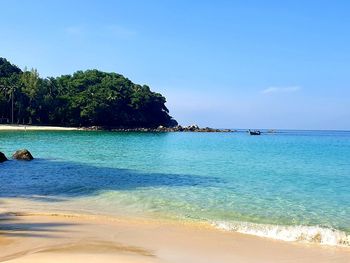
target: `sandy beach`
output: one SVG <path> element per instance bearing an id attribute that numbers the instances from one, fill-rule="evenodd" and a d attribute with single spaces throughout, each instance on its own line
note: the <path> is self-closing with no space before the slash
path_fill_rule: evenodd
<path id="1" fill-rule="evenodd" d="M 208 225 L 193 224 L 189 223 L 182 224 L 169 221 L 162 221 L 147 219 L 119 218 L 112 218 L 100 216 L 90 216 L 47 214 L 32 214 L 2 213 L 0 219 L 0 262 L 22 263 L 55 262 L 145 262 L 177 262 L 181 263 L 200 262 L 261 262 L 350 262 L 350 252 L 349 248 L 324 247 L 317 245 L 311 245 L 283 242 L 235 233 L 220 231 Z"/>
<path id="2" fill-rule="evenodd" d="M 26 125 L 14 125 L 0 124 L 0 131 L 66 131 L 79 130 L 79 128 L 73 127 L 67 127 L 49 126 L 44 126 Z"/>
<path id="3" fill-rule="evenodd" d="M 350 263 L 350 33 L 350 1 L 107 1 L 58 0 L 45 2 L 36 0 L 0 1 L 0 29 L 2 36 L 0 45 L 0 263 L 312 263 Z"/>

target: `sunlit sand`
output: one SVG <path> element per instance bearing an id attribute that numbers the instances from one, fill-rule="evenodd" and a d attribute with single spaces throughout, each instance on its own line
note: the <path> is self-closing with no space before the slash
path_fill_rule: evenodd
<path id="1" fill-rule="evenodd" d="M 56 131 L 66 131 L 77 130 L 80 128 L 71 127 L 67 127 L 49 126 L 44 126 L 26 125 L 10 125 L 0 124 L 0 131 L 41 131 L 39 130 L 46 131 L 51 131 L 49 130 Z"/>
<path id="2" fill-rule="evenodd" d="M 186 263 L 199 262 L 305 262 L 350 262 L 350 250 L 346 248 L 324 247 L 317 245 L 309 245 L 277 241 L 240 234 L 221 231 L 215 229 L 208 225 L 203 225 L 187 223 L 181 224 L 170 221 L 161 221 L 148 219 L 114 218 L 98 216 L 61 215 L 57 214 L 38 215 L 30 214 L 11 214 L 3 213 L 1 217 L 0 249 L 0 261 L 6 261 L 15 263 L 64 262 L 170 262 Z"/>

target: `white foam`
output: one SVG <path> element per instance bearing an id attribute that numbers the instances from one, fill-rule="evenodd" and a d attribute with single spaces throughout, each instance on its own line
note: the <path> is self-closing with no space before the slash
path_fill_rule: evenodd
<path id="1" fill-rule="evenodd" d="M 346 234 L 345 232 L 333 229 L 316 226 L 285 226 L 264 224 L 260 224 L 244 222 L 231 222 L 217 221 L 212 223 L 217 228 L 228 231 L 232 231 L 246 234 L 275 239 L 287 241 L 291 241 L 313 243 L 318 243 L 323 245 L 338 246 L 350 246 L 350 235 Z"/>

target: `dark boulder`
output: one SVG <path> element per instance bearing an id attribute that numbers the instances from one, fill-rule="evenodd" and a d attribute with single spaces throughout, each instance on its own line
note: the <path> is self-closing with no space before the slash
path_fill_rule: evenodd
<path id="1" fill-rule="evenodd" d="M 23 150 L 18 150 L 14 153 L 12 157 L 17 160 L 22 160 L 29 161 L 34 159 L 30 152 L 26 149 L 21 149 Z"/>
<path id="2" fill-rule="evenodd" d="M 8 160 L 5 155 L 4 153 L 0 152 L 0 163 L 4 162 Z"/>

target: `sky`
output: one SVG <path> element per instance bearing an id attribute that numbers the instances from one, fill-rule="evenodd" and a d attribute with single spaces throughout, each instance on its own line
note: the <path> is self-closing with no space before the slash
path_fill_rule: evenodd
<path id="1" fill-rule="evenodd" d="M 166 98 L 170 114 L 182 125 L 195 124 L 206 126 L 224 128 L 324 129 L 350 129 L 350 1 L 302 0 L 269 1 L 239 0 L 234 1 L 178 0 L 126 0 L 122 1 L 94 0 L 56 1 L 0 0 L 0 57 L 4 57 L 21 68 L 37 68 L 42 77 L 70 74 L 78 70 L 95 69 L 120 73 L 136 83 L 149 85 L 153 91 L 162 93 Z"/>

